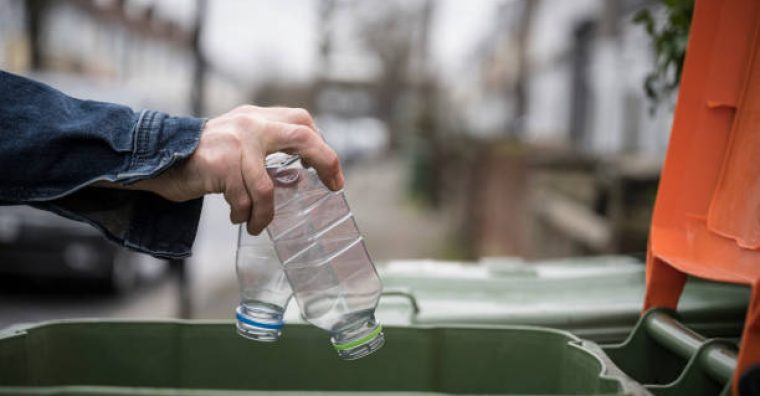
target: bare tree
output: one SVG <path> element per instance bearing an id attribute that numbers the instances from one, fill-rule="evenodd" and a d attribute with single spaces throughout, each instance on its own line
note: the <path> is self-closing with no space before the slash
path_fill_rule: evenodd
<path id="1" fill-rule="evenodd" d="M 27 36 L 29 40 L 29 48 L 30 68 L 36 72 L 44 68 L 44 57 L 42 51 L 41 32 L 45 11 L 47 7 L 47 0 L 25 0 L 25 12 Z"/>
<path id="2" fill-rule="evenodd" d="M 369 50 L 377 55 L 382 65 L 382 73 L 378 81 L 376 94 L 379 116 L 389 123 L 391 132 L 390 141 L 391 149 L 399 147 L 400 133 L 405 129 L 400 126 L 396 108 L 402 97 L 422 81 L 417 76 L 424 74 L 411 68 L 423 62 L 413 62 L 426 54 L 427 48 L 427 33 L 432 7 L 428 1 L 394 1 L 378 2 L 363 1 L 354 3 L 362 20 L 361 37 Z"/>
<path id="3" fill-rule="evenodd" d="M 529 65 L 527 53 L 532 25 L 536 8 L 540 0 L 524 0 L 518 22 L 516 34 L 517 48 L 517 77 L 514 84 L 515 110 L 515 114 L 518 119 L 524 119 L 528 112 L 528 106 L 529 100 L 528 95 L 527 84 L 529 80 Z M 519 124 L 513 132 L 520 133 L 523 126 Z"/>
<path id="4" fill-rule="evenodd" d="M 196 0 L 196 8 L 195 19 L 191 36 L 191 44 L 194 64 L 193 75 L 191 85 L 191 109 L 194 115 L 198 116 L 202 116 L 204 112 L 205 80 L 207 65 L 201 46 L 201 40 L 207 7 L 207 0 Z"/>

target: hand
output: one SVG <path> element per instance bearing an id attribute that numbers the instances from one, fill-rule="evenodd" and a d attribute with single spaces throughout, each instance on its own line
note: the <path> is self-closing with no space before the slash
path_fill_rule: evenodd
<path id="1" fill-rule="evenodd" d="M 173 201 L 185 201 L 211 193 L 223 193 L 231 208 L 230 219 L 235 224 L 246 222 L 248 233 L 259 234 L 273 219 L 273 184 L 265 168 L 265 155 L 280 151 L 301 155 L 305 162 L 314 167 L 323 183 L 333 191 L 343 188 L 344 179 L 337 156 L 316 131 L 312 118 L 306 110 L 291 108 L 267 108 L 252 106 L 241 106 L 227 113 L 207 121 L 202 131 L 198 147 L 187 160 L 172 167 L 157 177 L 134 183 L 133 188 L 149 190 Z"/>

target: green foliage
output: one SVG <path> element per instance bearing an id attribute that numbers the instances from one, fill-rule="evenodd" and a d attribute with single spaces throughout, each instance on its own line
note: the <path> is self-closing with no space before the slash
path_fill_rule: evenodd
<path id="1" fill-rule="evenodd" d="M 663 98 L 667 97 L 676 90 L 680 82 L 687 44 L 689 29 L 694 8 L 694 0 L 661 0 L 666 12 L 664 23 L 658 24 L 651 10 L 646 8 L 638 12 L 633 18 L 633 22 L 643 26 L 650 37 L 654 48 L 656 57 L 655 68 L 645 77 L 644 88 L 654 110 Z"/>

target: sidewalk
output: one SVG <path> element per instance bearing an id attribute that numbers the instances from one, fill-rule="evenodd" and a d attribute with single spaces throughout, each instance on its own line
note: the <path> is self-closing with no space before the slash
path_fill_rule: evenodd
<path id="1" fill-rule="evenodd" d="M 405 190 L 406 183 L 405 164 L 398 158 L 391 159 L 358 165 L 347 172 L 346 195 L 359 227 L 363 234 L 369 251 L 374 260 L 379 262 L 402 258 L 439 258 L 444 250 L 451 227 L 444 215 L 417 207 L 409 200 Z"/>

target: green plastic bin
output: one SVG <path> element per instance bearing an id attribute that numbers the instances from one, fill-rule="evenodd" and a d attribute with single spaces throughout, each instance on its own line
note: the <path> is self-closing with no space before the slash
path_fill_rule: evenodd
<path id="1" fill-rule="evenodd" d="M 176 395 L 311 394 L 359 394 L 364 393 L 421 394 L 440 393 L 463 394 L 547 394 L 616 395 L 704 395 L 727 394 L 729 380 L 736 363 L 735 347 L 731 341 L 706 340 L 684 327 L 667 311 L 651 311 L 641 319 L 626 342 L 602 347 L 561 330 L 533 327 L 386 327 L 386 346 L 368 358 L 351 362 L 339 360 L 319 329 L 303 325 L 292 325 L 286 329 L 280 342 L 273 344 L 251 342 L 237 335 L 233 323 L 187 321 L 143 322 L 125 321 L 63 321 L 10 329 L 0 333 L 0 395 Z"/>
<path id="2" fill-rule="evenodd" d="M 567 332 L 528 327 L 486 328 L 386 328 L 387 342 L 383 349 L 369 358 L 351 362 L 339 361 L 320 330 L 302 325 L 289 326 L 280 343 L 268 344 L 252 342 L 236 335 L 231 323 L 70 321 L 45 324 L 12 331 L 0 340 L 0 394 L 159 394 L 162 389 L 173 394 L 209 394 L 232 390 L 331 392 L 368 392 L 516 394 L 630 394 L 623 376 L 609 374 L 607 365 L 577 338 Z"/>

